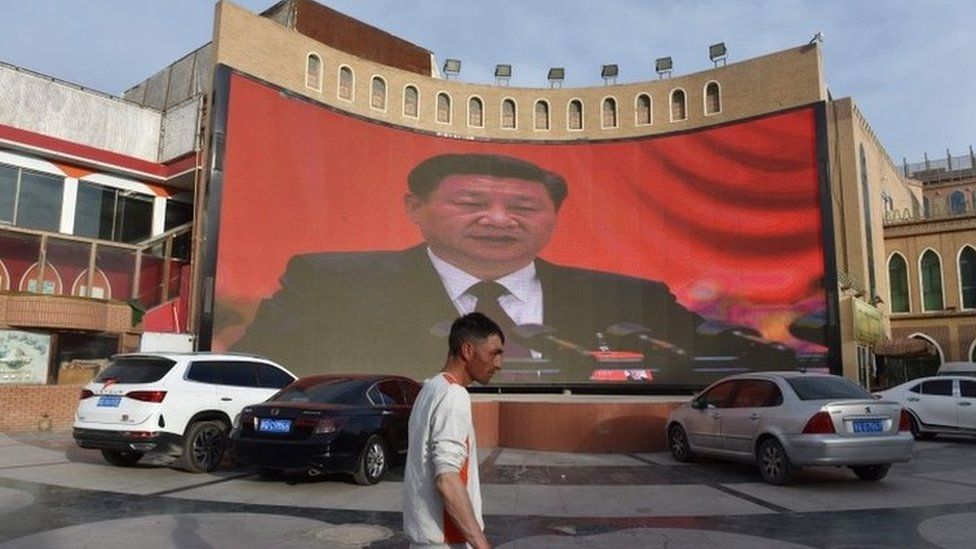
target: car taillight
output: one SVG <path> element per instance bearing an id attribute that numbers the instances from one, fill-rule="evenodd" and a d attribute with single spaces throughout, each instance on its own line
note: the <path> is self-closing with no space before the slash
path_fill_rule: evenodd
<path id="1" fill-rule="evenodd" d="M 910 415 L 908 411 L 903 408 L 900 413 L 899 432 L 911 432 L 911 420 Z"/>
<path id="2" fill-rule="evenodd" d="M 342 422 L 336 418 L 322 418 L 318 419 L 314 418 L 300 418 L 296 420 L 296 426 L 301 427 L 313 427 L 312 434 L 328 434 L 336 432 L 342 428 Z"/>
<path id="3" fill-rule="evenodd" d="M 94 393 L 90 390 L 86 389 L 82 389 L 79 396 L 79 400 L 84 400 L 88 398 L 94 397 Z"/>
<path id="4" fill-rule="evenodd" d="M 824 411 L 820 411 L 813 415 L 807 423 L 803 430 L 803 434 L 831 434 L 836 432 L 834 428 L 833 422 L 828 412 Z"/>
<path id="5" fill-rule="evenodd" d="M 327 434 L 336 432 L 341 429 L 341 422 L 333 418 L 325 418 L 319 420 L 313 431 L 313 434 Z"/>
<path id="6" fill-rule="evenodd" d="M 145 402 L 156 403 L 161 403 L 165 397 L 167 391 L 132 391 L 124 395 L 128 398 Z"/>

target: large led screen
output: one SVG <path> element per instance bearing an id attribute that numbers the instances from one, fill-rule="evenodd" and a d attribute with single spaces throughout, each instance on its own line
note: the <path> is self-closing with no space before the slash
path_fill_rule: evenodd
<path id="1" fill-rule="evenodd" d="M 492 384 L 548 384 L 609 383 L 665 386 L 700 385 L 732 372 L 826 367 L 824 234 L 818 188 L 816 113 L 813 106 L 703 130 L 627 140 L 544 143 L 474 140 L 408 130 L 353 117 L 235 74 L 230 79 L 216 265 L 212 348 L 263 354 L 300 374 L 323 372 L 389 372 L 424 379 L 444 365 L 450 322 L 461 313 L 477 309 L 495 318 L 507 336 L 505 365 Z"/>

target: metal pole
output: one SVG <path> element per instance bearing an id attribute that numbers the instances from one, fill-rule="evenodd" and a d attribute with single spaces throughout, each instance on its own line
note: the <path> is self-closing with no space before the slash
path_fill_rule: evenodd
<path id="1" fill-rule="evenodd" d="M 92 292 L 94 280 L 96 262 L 97 248 L 97 243 L 91 242 L 86 283 L 86 290 L 84 293 L 84 297 L 92 297 Z"/>

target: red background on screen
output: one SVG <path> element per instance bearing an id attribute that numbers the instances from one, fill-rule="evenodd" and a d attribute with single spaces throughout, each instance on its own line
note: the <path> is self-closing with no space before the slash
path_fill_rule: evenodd
<path id="1" fill-rule="evenodd" d="M 667 136 L 616 141 L 548 144 L 477 141 L 441 137 L 390 127 L 335 112 L 311 102 L 289 97 L 243 76 L 232 76 L 217 262 L 215 349 L 224 349 L 239 338 L 259 303 L 278 289 L 278 279 L 292 255 L 311 252 L 403 249 L 421 242 L 420 232 L 403 213 L 407 173 L 424 158 L 445 153 L 489 152 L 522 158 L 566 177 L 570 194 L 561 209 L 554 237 L 540 255 L 555 263 L 665 281 L 682 304 L 710 318 L 753 326 L 768 338 L 787 342 L 796 349 L 820 350 L 824 348 L 792 338 L 786 328 L 797 316 L 825 308 L 822 226 L 819 202 L 814 109 L 806 108 L 714 128 Z"/>

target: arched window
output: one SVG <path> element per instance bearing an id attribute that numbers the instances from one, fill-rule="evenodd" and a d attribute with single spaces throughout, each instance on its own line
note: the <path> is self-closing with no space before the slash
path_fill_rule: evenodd
<path id="1" fill-rule="evenodd" d="M 483 103 L 480 98 L 472 96 L 469 100 L 468 109 L 468 125 L 474 127 L 484 127 L 484 114 Z"/>
<path id="2" fill-rule="evenodd" d="M 322 62 L 320 57 L 314 53 L 309 53 L 307 57 L 306 68 L 306 87 L 320 91 L 321 91 L 322 74 Z"/>
<path id="3" fill-rule="evenodd" d="M 339 70 L 338 93 L 338 97 L 345 100 L 353 101 L 354 79 L 354 75 L 352 69 L 347 66 L 342 66 Z"/>
<path id="4" fill-rule="evenodd" d="M 931 211 L 931 205 L 930 201 L 928 197 L 923 197 L 923 215 L 927 217 L 930 215 Z"/>
<path id="5" fill-rule="evenodd" d="M 636 125 L 650 125 L 652 122 L 652 118 L 651 99 L 649 95 L 645 94 L 639 94 L 636 99 Z"/>
<path id="6" fill-rule="evenodd" d="M 944 302 L 942 284 L 941 262 L 937 254 L 933 250 L 928 250 L 921 256 L 920 270 L 923 305 L 925 311 L 934 311 L 943 310 L 944 306 Z"/>
<path id="7" fill-rule="evenodd" d="M 436 121 L 440 123 L 451 124 L 451 100 L 449 95 L 443 91 L 437 94 L 437 108 Z"/>
<path id="8" fill-rule="evenodd" d="M 371 107 L 380 110 L 386 110 L 386 83 L 384 79 L 378 76 L 373 76 L 371 83 Z"/>
<path id="9" fill-rule="evenodd" d="M 581 100 L 575 99 L 570 101 L 568 105 L 567 122 L 568 129 L 573 130 L 583 130 L 583 106 Z"/>
<path id="10" fill-rule="evenodd" d="M 671 94 L 671 121 L 681 121 L 687 119 L 686 102 L 685 92 L 681 89 L 674 89 Z"/>
<path id="11" fill-rule="evenodd" d="M 549 103 L 543 100 L 538 100 L 535 105 L 534 116 L 535 114 L 534 127 L 537 130 L 550 130 L 549 111 Z"/>
<path id="12" fill-rule="evenodd" d="M 918 198 L 913 194 L 910 195 L 912 207 L 912 216 L 917 218 L 920 214 L 920 206 Z"/>
<path id="13" fill-rule="evenodd" d="M 501 127 L 507 129 L 514 129 L 517 127 L 516 112 L 516 104 L 514 100 L 510 99 L 505 99 L 502 101 L 501 118 Z"/>
<path id="14" fill-rule="evenodd" d="M 705 102 L 704 109 L 706 115 L 713 115 L 721 112 L 721 105 L 720 88 L 718 82 L 710 82 L 706 85 L 705 92 Z"/>
<path id="15" fill-rule="evenodd" d="M 959 271 L 961 294 L 962 309 L 972 309 L 976 308 L 976 249 L 968 245 L 962 248 L 959 258 Z"/>
<path id="16" fill-rule="evenodd" d="M 404 88 L 403 107 L 403 113 L 405 116 L 417 118 L 419 115 L 419 93 L 416 87 L 411 85 L 409 85 Z"/>
<path id="17" fill-rule="evenodd" d="M 893 313 L 910 311 L 908 288 L 908 283 L 907 262 L 901 254 L 895 252 L 889 260 L 888 267 L 890 296 L 891 312 Z"/>
<path id="18" fill-rule="evenodd" d="M 613 97 L 608 97 L 603 100 L 602 107 L 602 128 L 617 128 L 617 106 L 616 101 Z"/>
<path id="19" fill-rule="evenodd" d="M 963 214 L 966 209 L 966 198 L 962 191 L 955 191 L 951 193 L 949 200 L 950 206 L 949 208 L 952 215 L 956 215 Z"/>

